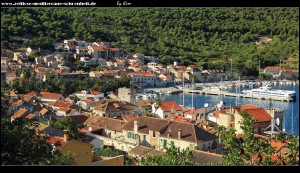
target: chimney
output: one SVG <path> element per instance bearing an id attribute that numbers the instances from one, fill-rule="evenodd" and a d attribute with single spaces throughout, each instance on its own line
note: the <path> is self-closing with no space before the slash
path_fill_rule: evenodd
<path id="1" fill-rule="evenodd" d="M 233 113 L 232 108 L 232 104 L 230 104 L 230 113 Z"/>
<path id="2" fill-rule="evenodd" d="M 69 130 L 63 130 L 64 134 L 64 140 L 65 142 L 69 140 L 68 137 L 69 139 Z"/>
<path id="3" fill-rule="evenodd" d="M 139 124 L 137 120 L 135 120 L 134 123 L 134 131 L 136 134 L 139 128 Z"/>
<path id="4" fill-rule="evenodd" d="M 180 141 L 181 137 L 181 129 L 178 129 L 178 138 Z"/>

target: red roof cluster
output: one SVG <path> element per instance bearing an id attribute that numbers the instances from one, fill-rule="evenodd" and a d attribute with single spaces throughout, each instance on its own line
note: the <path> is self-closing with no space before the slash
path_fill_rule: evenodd
<path id="1" fill-rule="evenodd" d="M 160 108 L 164 111 L 169 111 L 174 110 L 179 111 L 183 109 L 174 101 L 164 101 L 160 103 Z"/>

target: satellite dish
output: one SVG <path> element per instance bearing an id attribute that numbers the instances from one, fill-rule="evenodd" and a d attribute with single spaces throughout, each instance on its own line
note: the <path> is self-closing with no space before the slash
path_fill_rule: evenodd
<path id="1" fill-rule="evenodd" d="M 88 127 L 88 131 L 91 132 L 92 131 L 92 127 Z"/>
<path id="2" fill-rule="evenodd" d="M 276 124 L 277 126 L 281 123 L 280 122 L 279 118 L 276 118 Z"/>
<path id="3" fill-rule="evenodd" d="M 208 107 L 209 105 L 210 104 L 206 103 L 205 102 L 204 107 Z"/>
<path id="4" fill-rule="evenodd" d="M 114 120 L 115 119 L 118 117 L 114 116 Z"/>

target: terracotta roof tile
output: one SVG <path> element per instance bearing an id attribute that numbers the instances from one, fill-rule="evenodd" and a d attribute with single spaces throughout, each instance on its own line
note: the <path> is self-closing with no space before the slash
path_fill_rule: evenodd
<path id="1" fill-rule="evenodd" d="M 175 101 L 162 101 L 160 104 L 160 108 L 164 111 L 171 111 L 173 109 L 177 111 L 179 110 L 183 110 L 182 109 Z"/>
<path id="2" fill-rule="evenodd" d="M 101 51 L 106 51 L 107 49 L 105 47 L 101 46 L 92 46 L 90 47 L 94 50 Z"/>
<path id="3" fill-rule="evenodd" d="M 16 112 L 15 112 L 11 118 L 14 120 L 18 118 L 23 117 L 26 115 L 27 111 L 26 109 L 21 108 Z"/>
<path id="4" fill-rule="evenodd" d="M 244 110 L 258 122 L 262 122 L 271 121 L 271 117 L 269 113 L 264 109 L 258 106 L 253 105 L 249 104 L 244 104 L 246 105 L 243 105 L 239 107 L 233 107 L 236 109 L 239 111 L 240 111 Z"/>
<path id="5" fill-rule="evenodd" d="M 39 112 L 41 115 L 44 115 L 49 111 L 45 108 L 44 108 Z"/>
<path id="6" fill-rule="evenodd" d="M 172 114 L 173 115 L 169 115 L 166 119 L 170 120 L 171 121 L 177 122 L 190 123 L 192 122 L 192 119 L 183 117 L 181 116 L 176 115 Z"/>
<path id="7" fill-rule="evenodd" d="M 62 100 L 58 100 L 51 106 L 58 107 L 68 107 L 72 106 L 72 104 Z"/>
<path id="8" fill-rule="evenodd" d="M 24 118 L 31 119 L 32 119 L 36 117 L 34 114 L 29 114 Z"/>
<path id="9" fill-rule="evenodd" d="M 58 149 L 67 144 L 69 141 L 64 141 L 64 137 L 56 136 L 52 136 L 54 137 L 51 137 L 46 141 L 51 144 L 56 145 L 56 149 Z"/>
<path id="10" fill-rule="evenodd" d="M 134 114 L 130 115 L 121 115 L 122 118 L 127 122 L 132 121 L 138 118 L 138 115 Z"/>
<path id="11" fill-rule="evenodd" d="M 96 116 L 91 116 L 82 124 L 84 124 L 88 126 L 96 126 L 110 129 L 112 130 L 121 131 L 125 123 L 121 120 L 104 117 Z"/>
<path id="12" fill-rule="evenodd" d="M 59 99 L 62 95 L 61 94 L 46 92 L 40 92 L 41 97 L 45 99 Z"/>
<path id="13" fill-rule="evenodd" d="M 201 108 L 199 109 L 191 110 L 187 112 L 185 112 L 185 114 L 190 115 L 198 113 L 204 110 L 206 108 Z"/>
<path id="14" fill-rule="evenodd" d="M 216 139 L 216 136 L 211 134 L 200 128 L 191 123 L 187 123 L 171 122 L 169 120 L 150 117 L 142 116 L 137 119 L 139 126 L 138 132 L 140 133 L 149 134 L 149 130 L 160 132 L 162 137 L 166 137 L 168 136 L 171 138 L 178 139 L 178 130 L 181 129 L 181 140 L 183 140 L 196 143 L 199 141 L 206 141 Z M 131 121 L 126 123 L 123 129 L 129 131 L 133 131 L 134 125 L 134 121 Z"/>

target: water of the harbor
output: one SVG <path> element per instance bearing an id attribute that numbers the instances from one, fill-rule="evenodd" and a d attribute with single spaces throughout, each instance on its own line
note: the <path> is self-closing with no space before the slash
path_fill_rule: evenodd
<path id="1" fill-rule="evenodd" d="M 259 106 L 265 108 L 271 108 L 269 107 L 284 109 L 284 116 L 283 127 L 286 132 L 290 132 L 298 136 L 299 136 L 299 85 L 271 85 L 273 89 L 294 90 L 296 91 L 296 100 L 293 102 L 273 101 L 256 99 L 246 98 L 240 98 L 236 99 L 235 97 L 226 97 L 211 95 L 205 95 L 193 94 L 194 105 L 195 109 L 204 107 L 204 104 L 207 103 L 211 106 L 214 106 L 222 100 L 225 102 L 225 106 L 229 106 L 230 104 L 234 105 L 251 104 Z M 163 95 L 159 96 L 161 101 L 175 101 L 182 106 L 183 98 L 182 92 L 181 94 Z M 184 106 L 192 106 L 192 94 L 184 94 L 185 100 Z M 244 87 L 240 86 L 240 93 L 244 89 L 249 89 L 249 87 Z M 236 92 L 236 88 L 232 88 L 229 92 Z M 254 86 L 254 88 L 258 88 L 260 86 Z"/>

